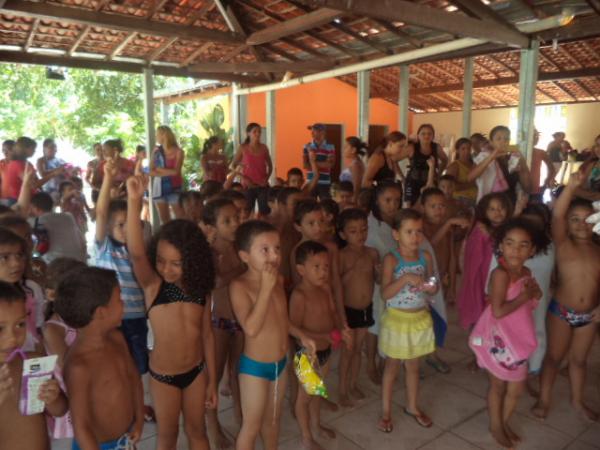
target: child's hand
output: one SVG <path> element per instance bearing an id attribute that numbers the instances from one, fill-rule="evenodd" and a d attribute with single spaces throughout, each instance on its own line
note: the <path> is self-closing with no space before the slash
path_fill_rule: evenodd
<path id="1" fill-rule="evenodd" d="M 140 199 L 143 197 L 145 190 L 145 185 L 144 180 L 142 176 L 133 176 L 127 179 L 127 189 L 128 197 L 135 200 Z"/>
<path id="2" fill-rule="evenodd" d="M 117 166 L 115 160 L 112 158 L 107 158 L 104 167 L 104 173 L 105 177 L 107 176 L 111 179 L 118 175 L 118 171 Z"/>
<path id="3" fill-rule="evenodd" d="M 312 361 L 316 358 L 316 344 L 314 340 L 310 338 L 309 339 L 306 335 L 302 334 L 300 337 L 300 342 L 302 347 L 306 350 L 307 354 Z"/>
<path id="4" fill-rule="evenodd" d="M 133 426 L 131 431 L 128 434 L 129 439 L 135 444 L 141 439 L 142 432 L 144 423 L 144 421 L 143 417 L 140 419 L 136 420 L 136 421 Z"/>
<path id="5" fill-rule="evenodd" d="M 60 396 L 61 390 L 57 380 L 55 379 L 51 379 L 42 384 L 40 387 L 38 398 L 39 400 L 44 402 L 46 405 L 51 404 Z"/>
<path id="6" fill-rule="evenodd" d="M 270 291 L 274 288 L 277 281 L 279 273 L 276 267 L 272 264 L 266 263 L 261 272 L 261 282 L 260 287 Z"/>
<path id="7" fill-rule="evenodd" d="M 406 282 L 414 287 L 418 288 L 422 288 L 421 287 L 424 282 L 424 278 L 423 276 L 410 273 L 402 275 L 402 277 Z"/>
<path id="8" fill-rule="evenodd" d="M 308 153 L 309 161 L 311 164 L 317 162 L 317 155 L 315 150 L 310 150 Z"/>
<path id="9" fill-rule="evenodd" d="M 14 386 L 12 378 L 11 378 L 9 369 L 7 364 L 3 364 L 0 368 L 0 405 L 2 405 L 14 391 Z"/>
<path id="10" fill-rule="evenodd" d="M 536 280 L 532 277 L 525 282 L 525 291 L 527 299 L 532 299 L 539 300 L 543 294 Z"/>
<path id="11" fill-rule="evenodd" d="M 463 229 L 465 229 L 469 227 L 471 222 L 467 218 L 461 217 L 455 217 L 449 220 L 450 225 L 455 225 Z"/>
<path id="12" fill-rule="evenodd" d="M 33 166 L 27 164 L 25 167 L 23 174 L 23 178 L 22 181 L 23 185 L 31 188 L 33 184 L 34 178 L 34 174 L 35 172 Z"/>
<path id="13" fill-rule="evenodd" d="M 569 178 L 569 181 L 567 187 L 573 190 L 581 186 L 585 180 L 584 181 L 584 176 L 582 172 L 579 171 L 572 173 Z"/>
<path id="14" fill-rule="evenodd" d="M 436 165 L 435 157 L 431 156 L 426 161 L 428 166 L 430 170 L 434 170 Z"/>
<path id="15" fill-rule="evenodd" d="M 206 393 L 205 406 L 208 409 L 216 409 L 217 407 L 218 401 L 217 388 L 215 384 L 211 382 L 211 383 L 208 384 Z"/>

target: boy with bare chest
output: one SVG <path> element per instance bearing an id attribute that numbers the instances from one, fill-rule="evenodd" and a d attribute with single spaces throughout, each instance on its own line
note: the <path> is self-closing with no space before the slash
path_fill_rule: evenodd
<path id="1" fill-rule="evenodd" d="M 571 175 L 569 182 L 557 200 L 553 211 L 552 234 L 556 250 L 557 282 L 555 297 L 550 303 L 547 316 L 548 346 L 542 369 L 539 400 L 531 411 L 537 418 L 545 418 L 548 413 L 551 401 L 552 388 L 561 363 L 567 352 L 569 360 L 568 368 L 571 387 L 571 404 L 580 415 L 594 422 L 598 419 L 598 415 L 583 403 L 587 358 L 595 338 L 600 320 L 600 246 L 593 241 L 592 224 L 585 223 L 587 218 L 594 212 L 590 203 L 581 199 L 572 200 L 577 189 L 583 183 L 583 176 L 579 172 Z"/>
<path id="2" fill-rule="evenodd" d="M 368 224 L 367 215 L 362 209 L 350 208 L 341 212 L 338 222 L 339 235 L 347 244 L 340 251 L 340 272 L 343 290 L 344 307 L 353 344 L 351 349 L 342 348 L 340 364 L 340 382 L 339 386 L 340 404 L 344 406 L 352 406 L 353 402 L 350 398 L 349 394 L 357 400 L 365 399 L 364 393 L 358 388 L 357 383 L 361 360 L 362 344 L 366 336 L 368 328 L 374 324 L 372 299 L 379 258 L 377 250 L 365 245 L 368 234 Z"/>
<path id="3" fill-rule="evenodd" d="M 7 449 L 50 450 L 50 442 L 44 414 L 22 415 L 19 409 L 19 402 L 21 391 L 21 381 L 24 357 L 39 357 L 44 355 L 32 353 L 23 354 L 21 348 L 25 345 L 26 337 L 26 320 L 27 316 L 24 293 L 12 285 L 0 281 L 0 448 Z M 41 385 L 39 399 L 46 404 L 46 412 L 55 417 L 63 416 L 67 410 L 67 401 L 56 380 L 52 379 Z"/>
<path id="4" fill-rule="evenodd" d="M 289 341 L 288 335 L 294 336 L 314 355 L 315 343 L 300 330 L 289 322 L 286 299 L 282 281 L 278 271 L 281 260 L 279 235 L 273 225 L 263 221 L 251 220 L 241 225 L 236 231 L 235 244 L 240 258 L 247 266 L 247 271 L 232 281 L 229 290 L 233 310 L 237 320 L 244 332 L 244 350 L 239 362 L 239 379 L 243 419 L 242 426 L 236 441 L 236 450 L 253 450 L 260 432 L 265 450 L 275 450 L 278 444 L 279 424 L 287 377 L 286 365 Z"/>
<path id="5" fill-rule="evenodd" d="M 327 248 L 323 244 L 313 241 L 306 241 L 299 245 L 296 251 L 296 268 L 302 280 L 295 287 L 290 300 L 290 321 L 316 342 L 316 355 L 322 377 L 326 377 L 329 371 L 329 360 L 332 350 L 332 345 L 339 344 L 339 330 L 343 328 L 343 324 L 336 312 L 329 283 L 329 274 L 330 266 Z M 297 394 L 295 406 L 295 414 L 301 430 L 303 447 L 307 450 L 323 450 L 321 446 L 315 441 L 311 429 L 311 421 L 317 428 L 320 435 L 327 438 L 335 438 L 335 432 L 320 423 L 320 396 L 309 396 L 302 387 Z M 342 335 L 345 342 L 350 343 L 349 329 L 344 329 Z M 296 343 L 297 350 L 302 348 Z"/>
<path id="6" fill-rule="evenodd" d="M 77 338 L 66 354 L 64 371 L 75 435 L 72 450 L 100 448 L 104 450 L 131 448 L 140 439 L 144 420 L 143 390 L 140 378 L 122 333 L 117 329 L 121 321 L 123 306 L 115 273 L 105 269 L 85 267 L 69 272 L 59 285 L 55 305 L 56 311 L 68 325 L 78 330 Z"/>

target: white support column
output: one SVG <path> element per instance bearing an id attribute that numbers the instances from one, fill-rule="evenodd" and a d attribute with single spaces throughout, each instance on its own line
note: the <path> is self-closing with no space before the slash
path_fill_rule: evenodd
<path id="1" fill-rule="evenodd" d="M 368 142 L 369 134 L 369 124 L 370 112 L 369 108 L 370 92 L 370 71 L 362 71 L 357 73 L 358 122 L 358 135 L 363 142 Z"/>
<path id="2" fill-rule="evenodd" d="M 409 78 L 410 74 L 408 65 L 401 65 L 400 68 L 399 93 L 399 99 L 398 103 L 399 111 L 398 127 L 401 132 L 408 135 L 409 96 Z"/>
<path id="3" fill-rule="evenodd" d="M 519 81 L 519 92 L 520 96 L 519 100 L 517 142 L 520 150 L 526 158 L 528 165 L 530 165 L 533 151 L 533 139 L 535 110 L 536 90 L 539 56 L 539 40 L 533 40 L 529 49 L 521 50 L 520 60 Z"/>
<path id="4" fill-rule="evenodd" d="M 153 99 L 154 95 L 153 74 L 152 69 L 144 68 L 142 76 L 143 78 L 143 94 L 145 121 L 145 127 L 146 147 L 150 155 L 155 145 L 155 130 L 154 107 L 154 103 Z M 152 230 L 157 230 L 160 225 L 160 220 L 153 201 L 149 201 L 149 205 L 150 221 Z M 149 199 L 153 199 L 152 192 L 152 179 L 151 177 L 148 185 Z"/>
<path id="5" fill-rule="evenodd" d="M 471 133 L 472 111 L 473 83 L 473 73 L 474 69 L 472 56 L 465 59 L 463 99 L 462 131 L 462 137 L 470 137 Z"/>
<path id="6" fill-rule="evenodd" d="M 240 95 L 234 94 L 231 96 L 232 108 L 232 125 L 234 132 L 234 146 L 236 149 L 243 139 L 244 135 L 244 131 L 247 124 L 247 95 Z"/>
<path id="7" fill-rule="evenodd" d="M 266 131 L 267 129 L 266 144 L 270 150 L 270 154 L 273 166 L 273 170 L 270 181 L 274 183 L 276 179 L 277 158 L 276 139 L 276 91 L 270 91 L 266 93 Z"/>
<path id="8" fill-rule="evenodd" d="M 170 113 L 170 104 L 168 103 L 163 99 L 160 103 L 160 119 L 161 125 L 169 125 Z"/>

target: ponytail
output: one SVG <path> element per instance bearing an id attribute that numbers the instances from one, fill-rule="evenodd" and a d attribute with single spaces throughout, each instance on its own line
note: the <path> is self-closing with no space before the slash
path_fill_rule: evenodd
<path id="1" fill-rule="evenodd" d="M 368 145 L 357 137 L 355 136 L 351 136 L 346 139 L 346 141 L 349 145 L 357 150 L 357 154 L 360 156 L 364 156 L 368 151 Z"/>

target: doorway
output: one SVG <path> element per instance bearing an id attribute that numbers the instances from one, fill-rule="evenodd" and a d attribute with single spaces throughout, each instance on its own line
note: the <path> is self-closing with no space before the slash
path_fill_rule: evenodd
<path id="1" fill-rule="evenodd" d="M 386 125 L 369 125 L 368 146 L 368 155 L 370 156 L 375 149 L 383 140 L 388 133 L 389 127 Z"/>
<path id="2" fill-rule="evenodd" d="M 325 125 L 326 129 L 325 134 L 325 138 L 328 143 L 334 145 L 335 149 L 335 160 L 334 165 L 331 172 L 331 181 L 338 181 L 341 170 L 342 155 L 343 149 L 343 129 L 341 124 L 330 124 L 326 123 Z"/>

